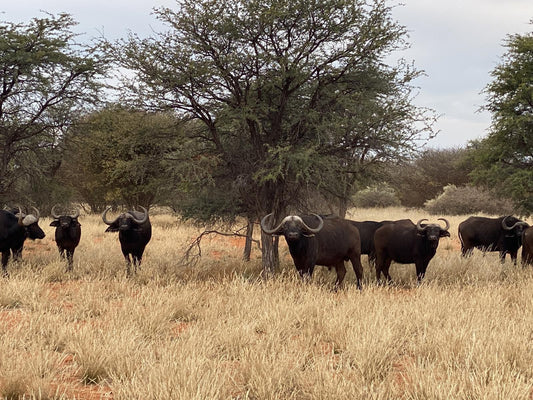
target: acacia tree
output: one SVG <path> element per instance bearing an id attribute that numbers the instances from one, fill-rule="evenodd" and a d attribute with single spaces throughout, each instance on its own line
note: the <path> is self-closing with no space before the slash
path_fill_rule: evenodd
<path id="1" fill-rule="evenodd" d="M 238 200 L 240 213 L 254 221 L 273 211 L 275 221 L 292 208 L 304 208 L 302 192 L 324 189 L 338 197 L 346 196 L 366 160 L 386 160 L 414 147 L 413 141 L 425 126 L 416 128 L 414 121 L 427 122 L 427 117 L 410 105 L 411 80 L 418 74 L 405 64 L 389 68 L 382 60 L 404 46 L 405 29 L 391 18 L 391 9 L 385 1 L 299 0 L 178 0 L 176 11 L 166 8 L 156 9 L 155 14 L 170 30 L 142 40 L 134 35 L 112 47 L 121 65 L 134 71 L 134 78 L 125 83 L 133 99 L 143 99 L 146 105 L 174 109 L 201 123 L 189 133 L 192 139 L 203 143 L 203 151 L 219 161 L 215 174 L 231 188 Z M 263 264 L 266 271 L 272 271 L 276 263 L 275 239 L 262 235 Z"/>
<path id="2" fill-rule="evenodd" d="M 485 139 L 471 144 L 475 168 L 472 174 L 474 181 L 490 187 L 496 187 L 508 197 L 512 198 L 521 208 L 524 213 L 529 214 L 533 212 L 533 32 L 521 35 L 517 34 L 508 36 L 505 45 L 507 50 L 500 64 L 492 72 L 493 81 L 485 88 L 487 95 L 487 103 L 484 108 L 492 113 L 492 123 L 489 134 Z"/>
<path id="3" fill-rule="evenodd" d="M 42 149 L 53 150 L 64 130 L 71 123 L 73 115 L 79 115 L 81 109 L 88 104 L 96 101 L 98 91 L 101 86 L 97 80 L 105 71 L 105 60 L 98 55 L 96 48 L 75 44 L 75 35 L 70 29 L 76 24 L 69 14 L 61 14 L 56 17 L 51 15 L 45 18 L 35 18 L 26 24 L 18 24 L 7 22 L 0 22 L 0 196 L 5 202 L 20 194 L 11 193 L 24 175 L 34 176 L 44 170 L 48 172 L 58 169 L 56 165 L 36 165 L 27 160 L 42 158 L 36 154 Z"/>
<path id="4" fill-rule="evenodd" d="M 65 159 L 59 174 L 63 181 L 74 188 L 82 201 L 88 203 L 93 211 L 102 211 L 107 204 L 122 205 L 129 207 L 140 205 L 149 208 L 155 201 L 164 204 L 168 201 L 169 193 L 173 191 L 171 175 L 173 160 L 176 154 L 181 135 L 177 120 L 172 114 L 153 113 L 127 108 L 117 105 L 110 105 L 105 108 L 91 113 L 79 119 L 65 137 Z"/>

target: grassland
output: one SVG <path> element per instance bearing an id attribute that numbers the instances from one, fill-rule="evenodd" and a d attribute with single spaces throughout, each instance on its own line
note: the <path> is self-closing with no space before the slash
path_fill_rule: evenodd
<path id="1" fill-rule="evenodd" d="M 364 256 L 365 289 L 357 291 L 350 267 L 343 290 L 332 292 L 334 273 L 319 267 L 310 285 L 300 283 L 285 247 L 281 246 L 282 270 L 268 281 L 260 278 L 260 251 L 254 248 L 251 262 L 241 262 L 242 240 L 213 236 L 202 239 L 202 258 L 195 266 L 179 264 L 183 251 L 202 230 L 167 215 L 153 215 L 153 240 L 149 243 L 142 268 L 135 278 L 127 279 L 116 234 L 104 234 L 105 226 L 97 216 L 81 216 L 82 240 L 74 258 L 74 272 L 66 274 L 64 262 L 59 259 L 48 219 L 40 222 L 47 235 L 44 240 L 26 243 L 22 263 L 9 265 L 10 278 L 0 280 L 0 397 L 6 399 L 530 399 L 533 393 L 533 271 L 507 262 L 501 266 L 495 253 L 461 259 L 456 227 L 464 217 L 449 217 L 452 237 L 442 239 L 436 257 L 431 261 L 423 285 L 417 286 L 413 265 L 392 265 L 391 272 L 395 286 L 377 286 Z M 385 210 L 352 210 L 350 218 L 374 220 L 429 217 L 421 211 Z"/>

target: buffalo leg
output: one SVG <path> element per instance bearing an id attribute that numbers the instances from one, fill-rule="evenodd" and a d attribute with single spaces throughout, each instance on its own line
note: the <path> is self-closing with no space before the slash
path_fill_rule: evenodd
<path id="1" fill-rule="evenodd" d="M 427 264 L 423 263 L 417 263 L 415 264 L 416 268 L 417 278 L 418 284 L 420 284 L 424 277 L 427 269 Z"/>
<path id="2" fill-rule="evenodd" d="M 142 258 L 142 256 L 134 255 L 132 255 L 132 259 L 134 275 L 135 273 L 136 275 L 138 268 L 140 269 L 141 262 Z"/>
<path id="3" fill-rule="evenodd" d="M 360 259 L 360 255 L 359 257 L 355 256 L 357 257 L 353 257 L 351 261 L 354 272 L 356 276 L 357 283 L 357 287 L 360 291 L 362 289 L 361 282 L 363 278 L 363 268 Z"/>
<path id="4" fill-rule="evenodd" d="M 380 273 L 382 272 L 387 281 L 388 285 L 393 283 L 391 276 L 390 278 L 389 270 L 392 260 L 393 259 L 387 258 L 383 260 L 381 264 L 379 262 L 377 263 L 381 265 L 381 267 L 379 267 Z M 378 278 L 378 283 L 380 283 L 380 278 Z M 376 267 L 376 271 L 378 271 L 378 267 Z"/>
<path id="5" fill-rule="evenodd" d="M 75 253 L 71 250 L 66 250 L 67 266 L 67 271 L 72 271 L 73 269 L 73 253 Z"/>
<path id="6" fill-rule="evenodd" d="M 13 255 L 13 260 L 16 261 L 20 261 L 22 258 L 22 252 L 23 248 L 22 246 L 18 248 L 14 248 L 12 249 Z"/>
<path id="7" fill-rule="evenodd" d="M 131 276 L 131 262 L 130 257 L 128 253 L 124 253 L 123 252 L 126 263 L 126 276 L 129 277 Z"/>
<path id="8" fill-rule="evenodd" d="M 517 256 L 518 250 L 514 250 L 516 251 L 513 251 L 509 253 L 512 261 L 515 266 L 517 265 Z"/>
<path id="9" fill-rule="evenodd" d="M 8 261 L 10 256 L 10 252 L 9 249 L 6 251 L 2 252 L 2 274 L 4 277 L 8 277 L 7 266 Z"/>
<path id="10" fill-rule="evenodd" d="M 463 245 L 461 245 L 461 252 L 463 257 L 467 257 L 471 256 L 473 252 L 473 248 L 468 248 Z"/>
<path id="11" fill-rule="evenodd" d="M 335 289 L 337 289 L 341 287 L 343 281 L 346 274 L 346 269 L 343 261 L 341 261 L 341 262 L 335 265 L 336 272 L 337 274 L 337 278 L 335 284 Z"/>

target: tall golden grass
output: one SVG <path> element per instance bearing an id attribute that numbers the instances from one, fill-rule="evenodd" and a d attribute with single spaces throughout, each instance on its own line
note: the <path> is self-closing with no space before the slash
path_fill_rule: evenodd
<path id="1" fill-rule="evenodd" d="M 391 272 L 395 286 L 378 286 L 364 256 L 365 287 L 358 292 L 350 266 L 343 290 L 332 292 L 334 272 L 318 267 L 311 283 L 300 283 L 283 242 L 281 249 L 282 269 L 273 279 L 260 278 L 260 251 L 254 248 L 251 262 L 241 262 L 242 241 L 210 235 L 202 240 L 202 258 L 194 267 L 178 263 L 185 249 L 201 230 L 169 215 L 153 215 L 153 235 L 138 275 L 127 280 L 117 234 L 104 234 L 105 226 L 98 216 L 82 216 L 82 241 L 74 256 L 74 273 L 65 273 L 66 263 L 59 258 L 48 219 L 40 222 L 47 235 L 44 240 L 26 243 L 22 262 L 9 265 L 10 278 L 0 280 L 0 396 L 4 399 L 440 399 L 530 399 L 533 395 L 533 269 L 500 263 L 496 253 L 483 255 L 476 251 L 470 259 L 461 259 L 456 227 L 464 217 L 449 217 L 452 237 L 442 239 L 436 256 L 430 263 L 424 283 L 417 287 L 414 265 L 392 265 Z M 422 212 L 392 209 L 352 210 L 348 217 L 359 220 L 410 219 L 431 218 Z"/>

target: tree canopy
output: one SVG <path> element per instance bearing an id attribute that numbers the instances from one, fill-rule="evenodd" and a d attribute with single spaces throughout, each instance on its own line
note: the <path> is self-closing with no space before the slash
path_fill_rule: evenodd
<path id="1" fill-rule="evenodd" d="M 384 58 L 404 46 L 405 29 L 392 20 L 390 9 L 383 1 L 365 2 L 324 1 L 178 1 L 177 12 L 167 8 L 158 9 L 155 15 L 169 26 L 169 30 L 145 41 L 133 36 L 120 47 L 122 64 L 136 72 L 135 78 L 129 82 L 130 93 L 152 106 L 175 109 L 204 123 L 193 136 L 209 145 L 206 149 L 217 154 L 231 177 L 246 185 L 245 194 L 253 205 L 249 211 L 256 216 L 265 212 L 288 208 L 306 184 L 327 187 L 342 179 L 341 175 L 361 173 L 360 163 L 397 159 L 416 147 L 415 139 L 420 139 L 422 131 L 431 136 L 430 117 L 410 104 L 411 89 L 409 84 L 419 73 L 405 63 L 393 68 L 383 63 Z"/>
<path id="2" fill-rule="evenodd" d="M 238 195 L 241 212 L 253 220 L 273 211 L 277 219 L 290 209 L 306 210 L 313 206 L 306 203 L 310 192 L 321 191 L 344 201 L 353 193 L 356 181 L 364 175 L 365 166 L 400 158 L 416 148 L 420 140 L 432 135 L 433 114 L 412 105 L 413 87 L 409 84 L 419 73 L 409 64 L 400 61 L 396 66 L 388 66 L 385 59 L 405 47 L 405 28 L 392 19 L 390 7 L 383 0 L 359 1 L 328 0 L 319 2 L 312 0 L 178 0 L 175 9 L 159 8 L 154 12 L 157 16 L 169 29 L 145 40 L 132 35 L 113 47 L 122 67 L 129 68 L 135 75 L 126 82 L 132 100 L 142 100 L 145 106 L 176 110 L 186 117 L 200 122 L 189 136 L 203 144 L 204 151 L 218 160 L 217 177 L 233 188 Z"/>
<path id="3" fill-rule="evenodd" d="M 82 117 L 73 126 L 66 135 L 64 145 L 66 151 L 60 175 L 65 183 L 74 182 L 79 200 L 89 204 L 93 211 L 102 211 L 107 204 L 121 205 L 132 207 L 140 205 L 148 207 L 154 203 L 164 204 L 169 201 L 170 194 L 174 191 L 172 174 L 174 164 L 173 160 L 178 150 L 181 137 L 177 119 L 172 114 L 152 113 L 123 107 L 119 105 L 110 105 L 105 108 Z"/>
<path id="4" fill-rule="evenodd" d="M 484 108 L 492 113 L 492 124 L 488 136 L 481 141 L 471 143 L 475 168 L 472 174 L 474 181 L 491 187 L 496 187 L 516 202 L 527 215 L 533 212 L 533 33 L 521 35 L 517 34 L 508 36 L 505 45 L 507 50 L 500 63 L 492 72 L 493 81 L 487 85 L 485 90 L 487 94 L 487 102 Z"/>
<path id="5" fill-rule="evenodd" d="M 103 84 L 97 79 L 105 73 L 106 63 L 94 47 L 80 45 L 75 42 L 76 35 L 70 29 L 76 24 L 69 14 L 61 14 L 57 16 L 50 15 L 45 18 L 35 18 L 26 24 L 18 24 L 0 21 L 0 195 L 4 201 L 24 197 L 16 191 L 22 178 L 29 175 L 48 174 L 57 169 L 60 161 L 55 157 L 50 157 L 50 151 L 45 152 L 48 156 L 43 158 L 39 152 L 43 149 L 54 148 L 65 129 L 87 104 L 97 101 L 98 91 Z"/>

